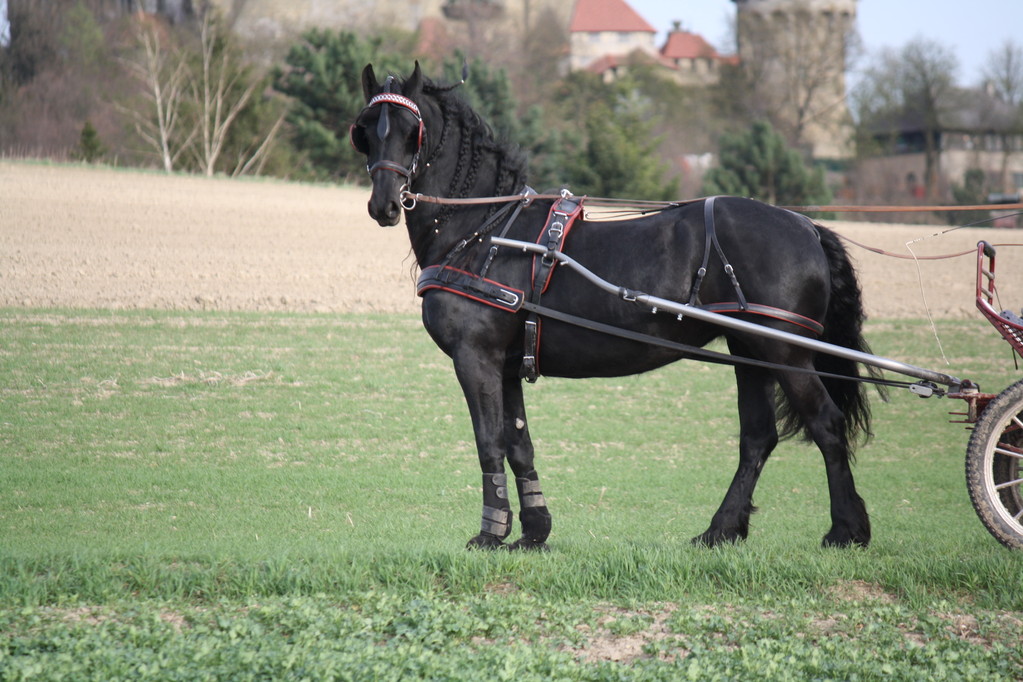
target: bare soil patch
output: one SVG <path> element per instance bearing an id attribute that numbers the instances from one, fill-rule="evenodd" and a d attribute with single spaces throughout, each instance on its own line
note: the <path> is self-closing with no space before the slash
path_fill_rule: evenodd
<path id="1" fill-rule="evenodd" d="M 413 262 L 404 228 L 381 228 L 366 215 L 367 189 L 266 181 L 192 177 L 95 168 L 0 161 L 0 306 L 141 309 L 338 312 L 417 312 L 420 306 L 414 291 Z M 923 318 L 928 307 L 935 318 L 974 318 L 975 259 L 971 256 L 939 261 L 898 260 L 849 245 L 862 281 L 867 312 L 873 318 Z M 906 255 L 927 256 L 973 250 L 978 240 L 1023 243 L 1021 231 L 990 228 L 952 230 L 931 226 L 838 222 L 826 223 L 842 235 L 871 246 Z M 1023 307 L 1023 250 L 1004 248 L 1000 253 L 998 275 L 1003 307 Z"/>

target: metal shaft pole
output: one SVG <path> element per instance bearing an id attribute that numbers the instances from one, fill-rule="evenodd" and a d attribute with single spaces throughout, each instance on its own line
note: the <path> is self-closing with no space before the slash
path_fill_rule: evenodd
<path id="1" fill-rule="evenodd" d="M 546 246 L 522 241 L 494 237 L 490 240 L 496 245 L 520 249 L 527 252 L 550 255 L 598 287 L 623 299 L 675 314 L 700 320 L 724 327 L 794 344 L 799 346 L 950 387 L 955 391 L 963 384 L 962 380 L 950 375 L 867 353 L 745 321 L 725 314 L 713 312 L 615 285 L 601 278 L 559 250 L 549 254 Z"/>

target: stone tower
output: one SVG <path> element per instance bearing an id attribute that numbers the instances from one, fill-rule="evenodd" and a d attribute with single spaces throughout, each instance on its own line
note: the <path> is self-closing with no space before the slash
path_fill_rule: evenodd
<path id="1" fill-rule="evenodd" d="M 856 0 L 731 0 L 737 4 L 737 37 L 739 54 L 754 91 L 754 97 L 761 114 L 765 116 L 794 144 L 818 159 L 842 159 L 852 156 L 852 121 L 847 107 L 845 75 L 849 50 L 854 43 L 856 10 Z"/>

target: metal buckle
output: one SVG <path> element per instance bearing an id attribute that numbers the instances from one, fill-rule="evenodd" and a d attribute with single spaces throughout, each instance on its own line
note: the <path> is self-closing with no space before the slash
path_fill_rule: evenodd
<path id="1" fill-rule="evenodd" d="M 505 289 L 500 289 L 500 293 L 504 296 L 500 300 L 510 307 L 514 307 L 518 305 L 520 298 L 519 294 Z"/>

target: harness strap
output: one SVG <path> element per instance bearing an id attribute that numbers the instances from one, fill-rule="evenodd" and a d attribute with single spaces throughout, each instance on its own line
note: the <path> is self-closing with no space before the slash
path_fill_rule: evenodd
<path id="1" fill-rule="evenodd" d="M 808 330 L 818 336 L 822 335 L 824 331 L 823 325 L 817 321 L 794 312 L 766 305 L 754 303 L 747 303 L 744 309 L 740 302 L 724 302 L 726 303 L 705 304 L 696 307 L 712 312 L 721 313 L 747 313 L 760 315 L 793 324 Z"/>
<path id="2" fill-rule="evenodd" d="M 524 207 L 528 206 L 532 201 L 532 196 L 536 196 L 536 191 L 527 185 L 522 194 L 523 199 L 516 204 L 516 208 L 497 237 L 504 238 L 519 215 Z M 485 277 L 497 253 L 499 248 L 496 244 L 492 244 L 491 248 L 480 272 L 480 277 Z"/>
<path id="3" fill-rule="evenodd" d="M 440 289 L 461 295 L 496 308 L 512 312 L 518 311 L 524 298 L 524 291 L 485 278 L 499 247 L 493 244 L 478 275 L 455 267 L 448 264 L 473 242 L 489 234 L 506 214 L 511 213 L 499 236 L 504 236 L 515 222 L 524 206 L 528 205 L 536 191 L 527 186 L 522 193 L 522 201 L 517 205 L 507 204 L 489 218 L 470 236 L 458 242 L 439 264 L 424 268 L 417 281 L 417 295 L 422 296 L 427 290 Z"/>
<path id="4" fill-rule="evenodd" d="M 733 268 L 727 259 L 717 237 L 714 214 L 714 207 L 716 196 L 706 197 L 704 208 L 705 234 L 705 248 L 702 264 L 698 271 L 692 287 L 689 305 L 696 305 L 698 301 L 699 291 L 706 274 L 710 256 L 712 244 L 723 264 L 723 269 L 730 279 L 738 300 L 741 311 L 746 311 L 749 306 L 739 284 Z"/>
<path id="5" fill-rule="evenodd" d="M 582 212 L 584 198 L 575 198 L 568 190 L 563 190 L 560 199 L 552 206 L 546 223 L 537 240 L 538 245 L 546 238 L 547 253 L 533 256 L 531 288 L 529 299 L 531 303 L 538 304 L 543 293 L 549 285 L 554 269 L 558 262 L 554 256 L 555 252 L 560 251 L 569 231 Z M 538 358 L 541 328 L 540 318 L 532 312 L 528 317 L 525 325 L 523 362 L 520 371 L 520 377 L 532 384 L 539 378 Z"/>
<path id="6" fill-rule="evenodd" d="M 521 307 L 525 297 L 523 291 L 448 265 L 434 265 L 423 269 L 417 281 L 417 295 L 422 296 L 428 290 L 439 289 L 460 295 L 496 308 L 510 312 L 517 312 Z"/>

